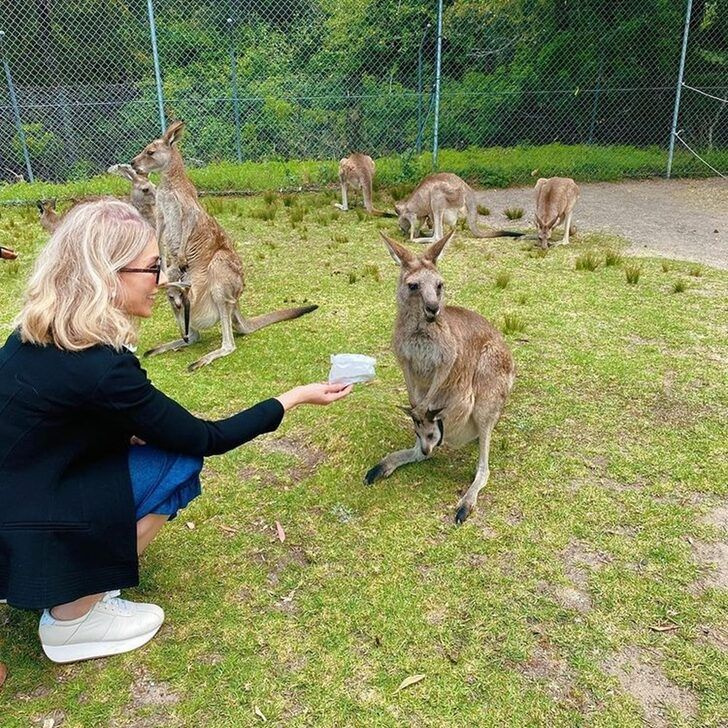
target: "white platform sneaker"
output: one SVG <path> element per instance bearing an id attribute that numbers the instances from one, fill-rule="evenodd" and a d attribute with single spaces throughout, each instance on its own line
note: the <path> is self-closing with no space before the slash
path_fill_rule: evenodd
<path id="1" fill-rule="evenodd" d="M 57 663 L 65 663 L 123 653 L 136 649 L 152 639 L 163 623 L 164 613 L 161 608 L 153 604 L 133 602 L 119 598 L 118 591 L 107 593 L 85 616 L 71 620 L 58 620 L 52 617 L 48 609 L 44 611 L 39 624 L 39 634 L 43 650 L 49 659 Z"/>

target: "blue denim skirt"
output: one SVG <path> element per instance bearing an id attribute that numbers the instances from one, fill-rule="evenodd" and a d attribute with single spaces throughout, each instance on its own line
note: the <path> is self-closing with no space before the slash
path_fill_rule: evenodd
<path id="1" fill-rule="evenodd" d="M 184 455 L 163 450 L 150 445 L 133 445 L 129 447 L 128 464 L 136 511 L 136 521 L 149 514 L 168 515 L 170 520 L 176 516 L 178 510 L 185 507 L 201 493 L 200 474 L 203 464 L 203 457 Z"/>

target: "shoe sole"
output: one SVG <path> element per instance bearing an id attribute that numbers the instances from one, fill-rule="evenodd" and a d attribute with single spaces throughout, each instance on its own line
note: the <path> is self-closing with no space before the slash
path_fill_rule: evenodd
<path id="1" fill-rule="evenodd" d="M 67 663 L 121 654 L 141 647 L 153 638 L 161 627 L 161 623 L 150 632 L 129 639 L 111 642 L 100 642 L 82 643 L 70 645 L 52 646 L 42 644 L 43 651 L 50 660 L 56 663 Z"/>

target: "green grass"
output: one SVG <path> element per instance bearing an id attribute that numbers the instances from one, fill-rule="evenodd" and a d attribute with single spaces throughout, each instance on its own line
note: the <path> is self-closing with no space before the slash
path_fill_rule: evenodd
<path id="1" fill-rule="evenodd" d="M 628 284 L 632 285 L 636 285 L 640 278 L 642 271 L 642 265 L 638 263 L 632 263 L 624 267 L 625 277 Z"/>
<path id="2" fill-rule="evenodd" d="M 602 258 L 595 252 L 590 250 L 580 255 L 575 259 L 575 270 L 594 271 L 599 267 Z"/>
<path id="3" fill-rule="evenodd" d="M 522 218 L 524 214 L 523 208 L 506 208 L 504 211 L 504 215 L 510 220 L 517 220 Z"/>
<path id="4" fill-rule="evenodd" d="M 672 286 L 672 293 L 681 293 L 685 292 L 688 288 L 688 282 L 684 279 L 680 278 L 675 281 Z"/>
<path id="5" fill-rule="evenodd" d="M 657 147 L 641 148 L 626 146 L 564 145 L 555 143 L 542 146 L 475 148 L 464 150 L 442 149 L 439 154 L 439 169 L 456 173 L 477 186 L 506 187 L 512 185 L 532 185 L 534 169 L 539 176 L 568 176 L 580 181 L 604 181 L 665 175 L 666 151 Z M 338 161 L 300 160 L 233 163 L 227 161 L 189 170 L 191 179 L 202 193 L 265 193 L 271 202 L 277 195 L 276 190 L 317 189 L 335 184 Z M 0 204 L 49 198 L 67 199 L 99 194 L 128 195 L 130 185 L 118 177 L 100 175 L 90 179 L 58 184 L 44 182 L 8 184 L 0 185 Z M 424 176 L 432 172 L 432 154 L 425 153 L 406 162 L 402 154 L 376 159 L 378 189 L 388 188 L 393 200 L 403 200 Z M 711 171 L 691 155 L 678 150 L 675 156 L 672 173 L 674 177 L 711 176 Z M 703 153 L 712 165 L 720 169 L 728 168 L 728 149 Z"/>
<path id="6" fill-rule="evenodd" d="M 477 207 L 477 211 L 479 215 L 485 216 L 489 216 L 491 212 L 490 208 L 486 206 L 482 205 L 478 205 Z"/>
<path id="7" fill-rule="evenodd" d="M 186 365 L 220 344 L 218 327 L 187 351 L 142 361 L 154 384 L 205 418 L 223 417 L 294 385 L 327 378 L 330 353 L 359 352 L 377 356 L 378 379 L 331 408 L 300 407 L 287 415 L 279 431 L 205 463 L 202 496 L 166 528 L 141 559 L 141 584 L 124 596 L 163 605 L 167 625 L 149 645 L 128 655 L 64 667 L 44 661 L 37 639 L 37 614 L 0 607 L 0 658 L 10 671 L 0 694 L 2 728 L 38 725 L 55 711 L 63 712 L 63 727 L 161 725 L 220 727 L 257 725 L 256 705 L 271 725 L 332 727 L 588 726 L 634 728 L 644 725 L 639 707 L 607 672 L 605 663 L 629 647 L 663 668 L 665 679 L 696 696 L 695 719 L 671 724 L 718 728 L 727 713 L 726 658 L 712 635 L 726 627 L 727 593 L 692 586 L 701 573 L 692 553 L 697 544 L 720 540 L 720 531 L 700 518 L 728 496 L 728 460 L 725 449 L 728 385 L 725 379 L 727 273 L 706 267 L 681 296 L 671 295 L 658 259 L 641 259 L 640 286 L 626 286 L 621 268 L 601 266 L 591 275 L 573 275 L 574 256 L 623 246 L 615 237 L 585 233 L 570 245 L 534 258 L 508 240 L 479 241 L 462 234 L 440 262 L 449 302 L 479 311 L 498 327 L 521 322 L 506 334 L 518 372 L 507 409 L 492 438 L 489 481 L 471 518 L 459 529 L 453 523 L 455 503 L 476 472 L 477 446 L 437 451 L 432 460 L 403 468 L 387 480 L 365 488 L 361 477 L 383 454 L 412 445 L 411 423 L 395 406 L 407 403 L 404 380 L 390 347 L 398 272 L 379 237 L 379 227 L 401 240 L 395 222 L 343 215 L 322 227 L 307 218 L 305 245 L 284 214 L 271 221 L 252 218 L 250 212 L 266 206 L 261 199 L 229 199 L 218 218 L 237 244 L 247 275 L 241 306 L 248 316 L 312 301 L 321 307 L 311 315 L 236 339 L 237 351 L 192 375 Z M 0 210 L 0 235 L 22 255 L 17 263 L 0 263 L 0 327 L 6 336 L 34 261 L 45 240 L 32 207 Z M 177 335 L 168 306 L 161 299 L 153 318 L 143 322 L 140 351 Z M 579 612 L 564 597 L 567 586 L 590 596 L 591 610 Z M 153 682 L 166 701 L 144 703 L 139 694 Z M 578 569 L 568 555 L 576 549 L 598 557 Z M 494 271 L 509 272 L 519 284 L 495 288 Z M 396 693 L 404 678 L 424 673 L 424 680 Z M 275 521 L 285 528 L 286 542 L 276 539 Z M 336 233 L 349 239 L 328 250 Z M 677 629 L 658 633 L 650 627 L 668 624 Z"/>
<path id="8" fill-rule="evenodd" d="M 619 266 L 623 261 L 623 257 L 619 251 L 611 250 L 612 249 L 605 251 L 605 266 Z"/>

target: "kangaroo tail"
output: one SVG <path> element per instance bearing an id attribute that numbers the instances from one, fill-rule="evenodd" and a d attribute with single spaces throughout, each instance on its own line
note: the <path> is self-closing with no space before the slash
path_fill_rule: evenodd
<path id="1" fill-rule="evenodd" d="M 384 211 L 374 208 L 368 211 L 372 216 L 390 218 L 398 218 L 398 215 L 396 213 L 388 211 Z"/>
<path id="2" fill-rule="evenodd" d="M 474 236 L 480 238 L 488 238 L 509 237 L 518 238 L 523 236 L 526 234 L 520 231 L 500 230 L 495 230 L 483 231 L 471 228 L 471 231 Z"/>
<path id="3" fill-rule="evenodd" d="M 250 318 L 244 318 L 240 312 L 236 311 L 234 315 L 234 321 L 236 332 L 244 334 L 249 334 L 269 325 L 288 320 L 294 319 L 318 309 L 318 305 L 311 305 L 309 306 L 278 310 Z"/>

